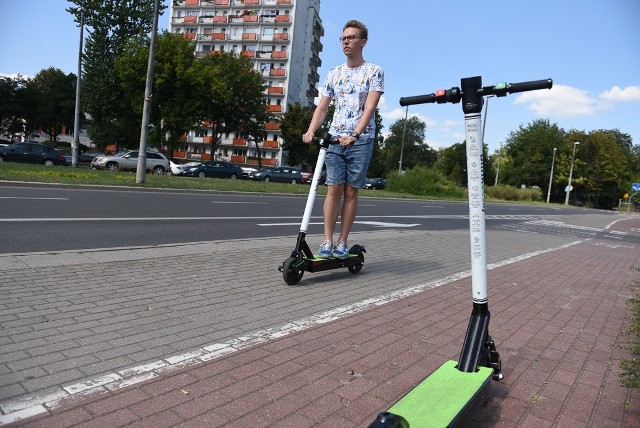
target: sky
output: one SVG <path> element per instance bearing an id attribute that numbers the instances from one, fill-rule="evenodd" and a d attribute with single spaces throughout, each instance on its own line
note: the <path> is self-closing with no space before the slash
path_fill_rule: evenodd
<path id="1" fill-rule="evenodd" d="M 405 116 L 406 110 L 398 104 L 401 97 L 431 93 L 460 85 L 461 78 L 481 76 L 484 85 L 506 82 L 511 83 L 552 78 L 554 88 L 488 99 L 485 103 L 486 122 L 485 140 L 490 152 L 495 152 L 510 134 L 538 119 L 545 119 L 565 130 L 591 131 L 601 129 L 617 129 L 631 136 L 635 145 L 640 143 L 640 0 L 539 0 L 532 2 L 505 0 L 321 0 L 320 14 L 325 30 L 320 74 L 321 84 L 330 68 L 345 61 L 338 38 L 346 21 L 357 18 L 369 27 L 369 39 L 364 49 L 364 58 L 382 67 L 385 72 L 385 92 L 379 105 L 386 132 L 391 124 Z M 67 73 L 77 73 L 79 30 L 65 9 L 70 4 L 65 0 L 0 0 L 0 15 L 6 17 L 0 29 L 0 74 L 32 77 L 41 70 L 53 66 Z M 416 116 L 426 124 L 425 142 L 433 148 L 447 147 L 464 140 L 464 115 L 460 104 L 425 104 L 409 107 L 408 116 Z M 160 19 L 160 29 L 168 28 L 168 10 Z"/>

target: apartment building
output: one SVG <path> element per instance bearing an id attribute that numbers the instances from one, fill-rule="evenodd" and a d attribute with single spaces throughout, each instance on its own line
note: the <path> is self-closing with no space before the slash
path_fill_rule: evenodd
<path id="1" fill-rule="evenodd" d="M 317 93 L 316 85 L 319 81 L 320 53 L 323 47 L 320 40 L 324 33 L 322 22 L 319 17 L 320 0 L 173 0 L 170 9 L 169 31 L 193 39 L 196 43 L 196 56 L 203 57 L 220 51 L 233 52 L 251 58 L 255 68 L 264 78 L 266 86 L 264 97 L 268 110 L 276 117 L 283 115 L 288 105 L 298 102 L 304 106 L 312 106 Z M 246 136 L 239 132 L 231 132 L 223 136 L 215 151 L 211 154 L 212 128 L 192 132 L 183 137 L 184 143 L 174 155 L 181 158 L 193 160 L 225 160 L 242 165 L 253 166 L 258 164 L 258 153 L 254 142 L 247 141 Z M 282 163 L 283 157 L 279 122 L 266 123 L 267 138 L 259 144 L 262 166 L 278 166 Z"/>

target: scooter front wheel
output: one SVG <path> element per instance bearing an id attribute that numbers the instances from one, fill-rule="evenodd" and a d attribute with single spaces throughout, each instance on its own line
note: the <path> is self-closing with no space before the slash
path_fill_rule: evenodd
<path id="1" fill-rule="evenodd" d="M 298 260 L 296 257 L 291 257 L 283 263 L 282 273 L 283 272 L 283 280 L 289 285 L 297 285 L 303 276 L 304 272 L 302 265 L 295 267 Z"/>

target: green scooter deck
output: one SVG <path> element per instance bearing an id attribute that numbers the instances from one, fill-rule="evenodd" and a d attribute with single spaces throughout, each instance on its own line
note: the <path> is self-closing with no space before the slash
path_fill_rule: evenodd
<path id="1" fill-rule="evenodd" d="M 445 363 L 392 406 L 387 412 L 403 417 L 408 423 L 410 428 L 423 427 L 446 427 L 453 426 L 464 414 L 480 394 L 488 386 L 494 369 L 483 367 L 478 367 L 478 371 L 474 373 L 467 373 L 459 371 L 456 367 L 458 363 L 452 360 Z"/>

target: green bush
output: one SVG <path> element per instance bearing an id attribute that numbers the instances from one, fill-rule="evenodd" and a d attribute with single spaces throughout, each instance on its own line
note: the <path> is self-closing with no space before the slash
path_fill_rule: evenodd
<path id="1" fill-rule="evenodd" d="M 489 199 L 493 199 L 511 201 L 542 201 L 542 191 L 538 188 L 528 188 L 524 189 L 511 186 L 485 186 L 485 196 Z"/>
<path id="2" fill-rule="evenodd" d="M 640 389 L 640 280 L 635 280 L 631 287 L 635 296 L 626 301 L 630 305 L 632 312 L 632 318 L 629 326 L 626 330 L 626 336 L 630 339 L 622 346 L 631 352 L 631 358 L 620 361 L 621 370 L 620 376 L 622 385 L 627 387 Z M 640 271 L 640 269 L 635 270 Z"/>
<path id="3" fill-rule="evenodd" d="M 435 170 L 422 167 L 416 167 L 407 171 L 403 174 L 398 174 L 398 172 L 394 172 L 388 176 L 389 182 L 387 190 L 394 192 L 423 196 L 427 196 L 441 198 L 454 198 L 458 199 L 464 197 L 464 189 L 458 187 L 449 181 L 441 174 Z"/>

